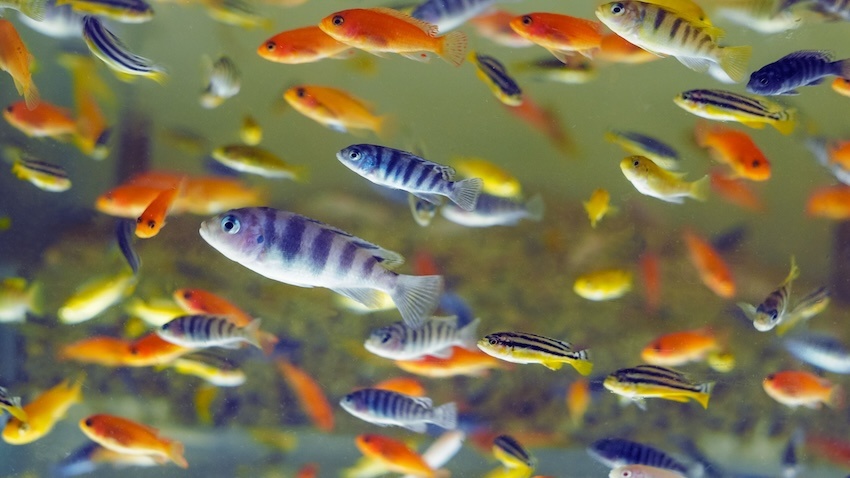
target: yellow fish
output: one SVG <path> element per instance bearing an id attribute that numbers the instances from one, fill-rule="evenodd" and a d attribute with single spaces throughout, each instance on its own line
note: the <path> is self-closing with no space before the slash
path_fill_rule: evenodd
<path id="1" fill-rule="evenodd" d="M 58 311 L 58 316 L 61 322 L 68 324 L 75 324 L 89 320 L 97 316 L 132 292 L 138 280 L 130 269 L 126 269 L 116 275 L 102 278 L 84 285 L 73 294 Z"/>
<path id="2" fill-rule="evenodd" d="M 124 307 L 125 312 L 131 315 L 139 318 L 148 324 L 155 327 L 160 327 L 175 318 L 185 314 L 184 310 L 172 300 L 163 298 L 157 298 L 146 301 L 135 296 L 127 302 Z"/>
<path id="3" fill-rule="evenodd" d="M 641 194 L 657 198 L 667 202 L 680 204 L 684 202 L 684 196 L 700 201 L 706 201 L 709 194 L 710 180 L 708 175 L 694 182 L 683 181 L 684 174 L 667 171 L 657 165 L 649 159 L 643 156 L 631 156 L 623 159 L 620 163 L 621 170 L 625 176 Z"/>
<path id="4" fill-rule="evenodd" d="M 652 365 L 639 365 L 634 367 L 618 370 L 609 375 L 603 382 L 605 388 L 627 400 L 634 401 L 641 409 L 645 407 L 644 398 L 660 398 L 680 402 L 697 401 L 703 408 L 707 408 L 711 392 L 714 386 L 713 382 L 697 384 L 691 382 L 682 373 L 665 367 Z"/>
<path id="5" fill-rule="evenodd" d="M 471 157 L 459 157 L 454 160 L 452 164 L 459 175 L 471 178 L 481 178 L 484 184 L 482 191 L 489 194 L 504 197 L 519 197 L 522 193 L 522 188 L 520 183 L 511 173 L 487 160 L 481 158 Z"/>
<path id="6" fill-rule="evenodd" d="M 41 303 L 42 297 L 40 284 L 36 283 L 28 284 L 26 280 L 22 278 L 8 278 L 0 281 L 0 323 L 9 322 L 19 322 L 25 319 L 27 312 L 31 312 L 37 315 L 41 315 Z"/>
<path id="7" fill-rule="evenodd" d="M 262 128 L 255 118 L 250 115 L 246 115 L 243 119 L 242 125 L 240 129 L 240 138 L 247 146 L 257 146 L 262 140 L 263 134 L 263 130 Z"/>
<path id="8" fill-rule="evenodd" d="M 615 299 L 623 296 L 632 289 L 633 275 L 630 271 L 619 269 L 610 269 L 608 270 L 601 270 L 582 275 L 575 282 L 573 288 L 574 292 L 583 298 L 594 301 L 602 301 Z"/>
<path id="9" fill-rule="evenodd" d="M 54 387 L 44 392 L 31 402 L 23 407 L 28 418 L 28 422 L 23 422 L 17 418 L 12 418 L 6 425 L 2 434 L 4 441 L 10 444 L 17 445 L 27 444 L 36 441 L 50 432 L 55 424 L 64 417 L 68 409 L 73 405 L 80 402 L 82 398 L 81 391 L 83 378 L 79 377 L 73 384 L 68 378 Z"/>
<path id="10" fill-rule="evenodd" d="M 583 202 L 584 208 L 588 215 L 592 227 L 595 228 L 597 224 L 607 213 L 616 211 L 616 208 L 610 205 L 610 195 L 608 191 L 600 188 L 594 191 L 588 201 Z"/>

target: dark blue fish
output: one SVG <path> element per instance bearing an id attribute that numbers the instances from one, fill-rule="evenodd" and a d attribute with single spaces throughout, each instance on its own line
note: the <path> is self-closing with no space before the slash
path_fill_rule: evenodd
<path id="1" fill-rule="evenodd" d="M 826 76 L 837 76 L 850 78 L 850 59 L 837 61 L 833 61 L 828 52 L 804 50 L 789 54 L 774 62 L 763 67 L 752 74 L 747 85 L 747 92 L 764 95 L 795 95 L 799 93 L 794 89 L 801 86 L 810 86 L 820 84 Z"/>
<path id="2" fill-rule="evenodd" d="M 470 52 L 469 59 L 476 67 L 478 77 L 486 84 L 497 98 L 503 103 L 509 106 L 518 106 L 522 104 L 522 90 L 516 82 L 509 74 L 505 66 L 495 58 L 491 56 L 480 54 L 476 52 Z"/>
<path id="3" fill-rule="evenodd" d="M 607 438 L 596 441 L 587 448 L 588 454 L 602 464 L 611 468 L 633 464 L 644 465 L 673 470 L 685 475 L 689 473 L 689 468 L 668 454 L 651 446 L 618 438 Z"/>
<path id="4" fill-rule="evenodd" d="M 482 13 L 487 9 L 498 2 L 498 0 L 426 0 L 414 9 L 411 14 L 414 18 L 436 25 L 440 34 L 447 32 L 461 25 L 470 19 Z"/>
<path id="5" fill-rule="evenodd" d="M 56 477 L 70 477 L 92 473 L 98 466 L 92 459 L 92 455 L 102 446 L 94 442 L 89 442 L 72 452 L 64 458 L 52 468 L 52 475 Z"/>
<path id="6" fill-rule="evenodd" d="M 137 275 L 140 267 L 140 257 L 134 249 L 132 243 L 136 225 L 136 221 L 129 219 L 120 219 L 116 226 L 116 237 L 118 245 L 134 274 Z"/>

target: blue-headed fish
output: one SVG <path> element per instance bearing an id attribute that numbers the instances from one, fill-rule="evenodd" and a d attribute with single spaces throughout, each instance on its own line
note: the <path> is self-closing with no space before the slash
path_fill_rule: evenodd
<path id="1" fill-rule="evenodd" d="M 823 82 L 825 77 L 836 76 L 850 79 L 850 59 L 834 61 L 828 52 L 804 50 L 786 55 L 778 60 L 763 67 L 751 74 L 747 87 L 747 92 L 763 95 L 797 95 L 796 87 L 809 86 L 817 85 Z"/>

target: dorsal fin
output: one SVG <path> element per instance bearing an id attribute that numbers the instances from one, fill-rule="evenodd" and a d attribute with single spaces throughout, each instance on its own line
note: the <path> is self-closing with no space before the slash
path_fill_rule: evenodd
<path id="1" fill-rule="evenodd" d="M 369 9 L 369 10 L 387 15 L 404 21 L 419 28 L 431 37 L 437 37 L 439 32 L 438 26 L 432 24 L 415 18 L 397 10 L 384 7 L 375 7 Z"/>

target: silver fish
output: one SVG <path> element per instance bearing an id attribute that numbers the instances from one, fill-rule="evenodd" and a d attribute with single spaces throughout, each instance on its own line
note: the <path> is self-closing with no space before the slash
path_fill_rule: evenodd
<path id="1" fill-rule="evenodd" d="M 200 99 L 200 103 L 204 108 L 211 109 L 216 107 L 223 103 L 226 99 L 230 98 L 238 94 L 241 88 L 241 75 L 240 71 L 234 62 L 228 56 L 222 56 L 210 66 L 210 70 L 208 84 L 207 88 L 202 92 Z"/>
<path id="2" fill-rule="evenodd" d="M 426 397 L 414 397 L 387 390 L 377 389 L 362 389 L 349 394 L 340 401 L 342 408 L 356 417 L 368 422 L 381 426 L 395 425 L 403 427 L 419 433 L 425 433 L 428 422 L 446 429 L 455 429 L 457 425 L 457 411 L 455 403 L 451 402 L 433 409 L 432 400 Z"/>
<path id="3" fill-rule="evenodd" d="M 540 195 L 536 195 L 527 201 L 523 202 L 508 198 L 482 193 L 478 199 L 475 209 L 471 211 L 466 211 L 452 204 L 448 204 L 440 210 L 442 216 L 450 221 L 463 226 L 470 227 L 514 226 L 524 219 L 539 221 L 543 218 L 544 204 Z"/>
<path id="4" fill-rule="evenodd" d="M 180 346 L 192 348 L 216 347 L 231 348 L 237 348 L 241 342 L 247 342 L 258 348 L 262 348 L 259 342 L 259 327 L 262 319 L 256 319 L 244 327 L 237 327 L 228 317 L 211 315 L 187 315 L 175 318 L 165 324 L 156 332 L 162 339 Z"/>
<path id="5" fill-rule="evenodd" d="M 477 328 L 481 319 L 476 319 L 462 328 L 458 329 L 456 316 L 451 317 L 433 317 L 429 319 L 418 329 L 413 329 L 400 322 L 374 330 L 366 341 L 364 345 L 369 352 L 382 357 L 394 360 L 414 360 L 427 355 L 446 358 L 451 355 L 451 347 L 455 345 L 462 346 L 471 350 L 476 349 L 477 335 Z"/>
<path id="6" fill-rule="evenodd" d="M 850 350 L 840 341 L 831 335 L 816 333 L 796 334 L 786 338 L 783 343 L 786 350 L 799 360 L 829 372 L 841 374 L 850 374 Z"/>

